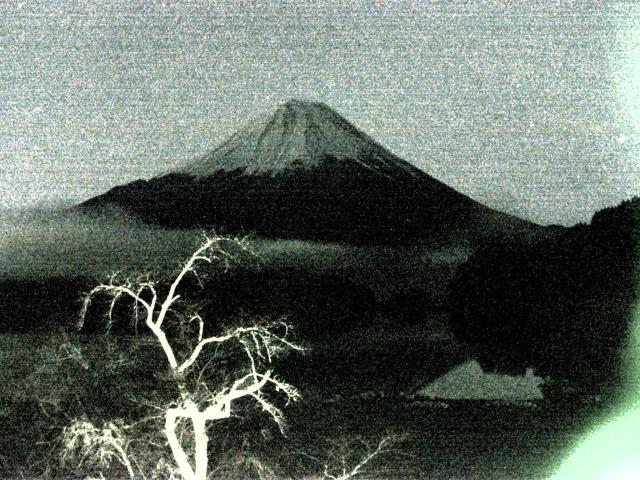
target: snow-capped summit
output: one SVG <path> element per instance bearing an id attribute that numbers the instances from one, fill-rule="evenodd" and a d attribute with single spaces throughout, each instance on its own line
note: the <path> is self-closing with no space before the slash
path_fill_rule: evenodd
<path id="1" fill-rule="evenodd" d="M 297 168 L 310 169 L 319 166 L 324 159 L 329 158 L 353 161 L 370 170 L 387 175 L 392 171 L 399 169 L 413 175 L 419 174 L 413 166 L 394 155 L 358 129 L 335 111 L 323 103 L 295 99 L 291 99 L 277 107 L 272 113 L 255 118 L 213 150 L 177 172 L 201 176 L 206 176 L 220 170 L 227 171 L 241 169 L 246 173 L 268 172 L 277 173 L 287 169 Z"/>

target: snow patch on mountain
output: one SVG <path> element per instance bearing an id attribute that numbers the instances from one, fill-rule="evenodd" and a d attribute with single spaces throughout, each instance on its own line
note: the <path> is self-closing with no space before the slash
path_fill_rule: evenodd
<path id="1" fill-rule="evenodd" d="M 388 151 L 325 104 L 299 100 L 291 100 L 279 106 L 272 114 L 256 118 L 209 153 L 177 172 L 199 176 L 208 176 L 220 170 L 230 171 L 240 169 L 246 174 L 272 172 L 278 173 L 288 169 L 312 169 L 328 158 L 353 162 L 371 171 L 388 176 L 401 171 L 412 176 L 424 175 L 417 168 Z"/>
<path id="2" fill-rule="evenodd" d="M 464 399 L 487 400 L 497 399 L 504 400 L 539 400 L 544 397 L 540 388 L 543 383 L 543 379 L 535 375 L 532 369 L 527 369 L 525 376 L 517 376 L 485 372 L 476 360 L 472 360 L 459 366 L 431 383 L 418 392 L 418 396 L 440 399 Z"/>

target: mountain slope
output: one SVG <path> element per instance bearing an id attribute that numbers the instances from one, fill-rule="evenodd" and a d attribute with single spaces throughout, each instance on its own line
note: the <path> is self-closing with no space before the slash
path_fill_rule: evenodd
<path id="1" fill-rule="evenodd" d="M 84 209 L 101 209 L 110 204 L 118 204 L 146 221 L 172 227 L 211 227 L 230 232 L 253 232 L 262 236 L 344 241 L 358 243 L 382 243 L 405 241 L 475 242 L 496 237 L 529 235 L 541 227 L 490 209 L 459 193 L 388 151 L 324 104 L 292 100 L 280 106 L 270 115 L 255 119 L 208 154 L 168 174 L 147 181 L 141 180 L 112 190 L 83 204 Z"/>
<path id="2" fill-rule="evenodd" d="M 341 161 L 353 162 L 374 173 L 391 176 L 396 175 L 400 172 L 412 176 L 417 176 L 423 173 L 412 165 L 398 158 L 324 104 L 300 101 L 295 99 L 282 104 L 271 115 L 259 117 L 229 138 L 213 151 L 177 172 L 201 176 L 206 176 L 218 170 L 230 170 L 243 169 L 246 174 L 270 172 L 281 172 L 287 169 L 303 169 L 308 170 L 319 167 L 325 158 L 334 158 Z"/>

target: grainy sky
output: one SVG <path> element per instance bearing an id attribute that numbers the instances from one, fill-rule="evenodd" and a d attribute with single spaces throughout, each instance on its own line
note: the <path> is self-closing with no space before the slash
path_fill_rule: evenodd
<path id="1" fill-rule="evenodd" d="M 190 1 L 173 2 L 117 0 L 101 1 L 0 1 L 0 209 L 77 202 L 134 179 L 156 175 L 205 153 L 254 115 L 274 109 L 282 101 L 296 96 L 325 102 L 397 154 L 459 190 L 487 204 L 544 223 L 570 224 L 588 220 L 595 210 L 640 192 L 640 2 L 531 0 L 415 2 L 301 1 L 276 2 Z"/>

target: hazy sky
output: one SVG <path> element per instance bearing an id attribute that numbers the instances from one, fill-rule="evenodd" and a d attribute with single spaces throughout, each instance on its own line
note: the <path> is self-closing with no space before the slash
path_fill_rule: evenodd
<path id="1" fill-rule="evenodd" d="M 0 10 L 0 209 L 83 200 L 117 184 L 155 175 L 205 153 L 252 116 L 270 110 L 286 98 L 301 97 L 325 102 L 394 152 L 471 197 L 543 223 L 588 221 L 594 210 L 640 192 L 640 2 L 526 0 L 522 1 L 310 2 L 152 1 L 2 1 Z"/>

